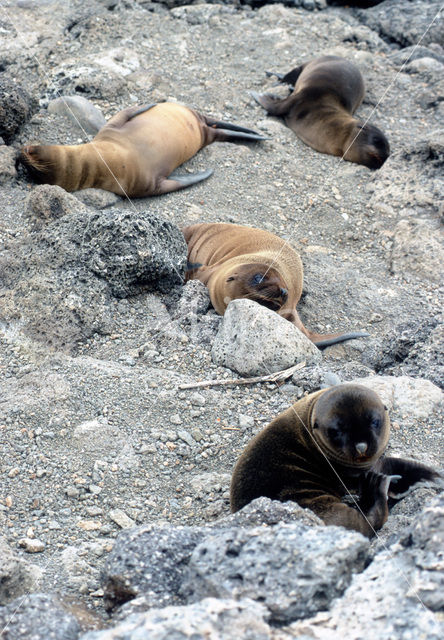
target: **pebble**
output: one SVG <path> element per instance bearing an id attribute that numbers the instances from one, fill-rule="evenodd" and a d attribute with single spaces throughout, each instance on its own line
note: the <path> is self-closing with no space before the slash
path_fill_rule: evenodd
<path id="1" fill-rule="evenodd" d="M 18 545 L 24 549 L 28 553 L 38 553 L 44 551 L 45 545 L 41 540 L 34 538 L 23 538 L 18 541 Z"/>
<path id="2" fill-rule="evenodd" d="M 170 421 L 172 424 L 181 425 L 183 421 L 179 415 L 180 414 L 174 414 L 170 416 Z"/>
<path id="3" fill-rule="evenodd" d="M 178 437 L 191 447 L 195 444 L 195 440 L 189 432 L 184 430 L 181 430 L 177 432 Z"/>
<path id="4" fill-rule="evenodd" d="M 255 421 L 253 417 L 243 414 L 239 414 L 238 419 L 238 423 L 240 428 L 243 429 L 254 427 Z"/>
<path id="5" fill-rule="evenodd" d="M 123 529 L 128 528 L 135 526 L 135 521 L 130 518 L 125 512 L 120 509 L 114 509 L 109 512 L 109 518 L 119 526 Z"/>

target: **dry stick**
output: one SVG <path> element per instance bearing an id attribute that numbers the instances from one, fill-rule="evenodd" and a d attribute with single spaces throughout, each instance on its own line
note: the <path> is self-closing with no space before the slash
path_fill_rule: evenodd
<path id="1" fill-rule="evenodd" d="M 199 387 L 218 386 L 226 386 L 251 384 L 259 382 L 276 382 L 284 380 L 292 376 L 294 372 L 305 367 L 307 362 L 303 361 L 287 369 L 270 374 L 250 378 L 232 379 L 218 379 L 177 385 L 179 389 L 186 389 Z"/>

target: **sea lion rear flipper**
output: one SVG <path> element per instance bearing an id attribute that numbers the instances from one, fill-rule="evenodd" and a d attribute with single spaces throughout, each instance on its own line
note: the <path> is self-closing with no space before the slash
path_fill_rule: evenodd
<path id="1" fill-rule="evenodd" d="M 332 334 L 323 336 L 322 334 L 312 334 L 312 340 L 318 349 L 322 350 L 330 346 L 346 341 L 363 337 L 368 337 L 370 334 L 364 331 L 359 332 L 353 332 L 342 334 Z"/>
<path id="2" fill-rule="evenodd" d="M 276 77 L 280 82 L 283 80 L 284 76 L 285 75 L 277 72 L 267 71 L 265 71 L 266 76 L 269 77 Z"/>
<path id="3" fill-rule="evenodd" d="M 175 176 L 173 175 L 160 181 L 155 193 L 159 195 L 183 189 L 200 182 L 208 178 L 213 174 L 213 170 L 208 170 L 185 176 Z"/>
<path id="4" fill-rule="evenodd" d="M 281 99 L 275 96 L 267 94 L 260 94 L 255 91 L 249 91 L 250 95 L 267 111 L 269 115 L 278 116 L 284 116 L 287 112 L 289 107 L 288 106 L 287 98 Z"/>
<path id="5" fill-rule="evenodd" d="M 215 139 L 221 141 L 236 141 L 244 139 L 245 140 L 264 140 L 269 139 L 253 130 L 230 122 L 218 121 L 207 116 L 205 116 L 205 121 L 208 126 L 217 131 L 217 135 Z"/>
<path id="6" fill-rule="evenodd" d="M 444 486 L 444 479 L 440 473 L 429 467 L 415 461 L 392 457 L 386 457 L 379 460 L 375 468 L 382 473 L 390 475 L 396 474 L 398 479 L 393 478 L 390 484 L 389 493 L 392 503 L 397 501 L 403 498 L 413 486 L 419 483 L 433 483 Z"/>

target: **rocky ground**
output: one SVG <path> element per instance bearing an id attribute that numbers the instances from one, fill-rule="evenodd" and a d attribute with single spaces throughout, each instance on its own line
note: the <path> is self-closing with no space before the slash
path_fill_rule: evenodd
<path id="1" fill-rule="evenodd" d="M 206 629 L 211 638 L 332 637 L 359 603 L 363 613 L 358 616 L 368 638 L 407 638 L 414 624 L 430 638 L 442 636 L 442 568 L 436 541 L 442 533 L 442 500 L 428 503 L 438 489 L 422 487 L 399 504 L 371 548 L 358 534 L 347 534 L 346 553 L 336 547 L 337 534 L 293 511 L 262 504 L 242 521 L 229 519 L 228 492 L 232 465 L 252 435 L 298 397 L 333 381 L 361 379 L 378 390 L 390 406 L 392 421 L 391 452 L 442 468 L 442 312 L 444 116 L 444 21 L 438 1 L 388 0 L 370 9 L 338 8 L 316 0 L 266 5 L 154 3 L 131 0 L 80 2 L 8 0 L 0 5 L 0 136 L 0 177 L 3 195 L 0 208 L 0 412 L 0 521 L 3 537 L 0 546 L 0 619 L 9 638 L 48 638 L 133 638 L 143 628 L 149 638 L 173 637 L 174 619 L 187 637 Z M 212 349 L 221 324 L 199 282 L 182 286 L 186 251 L 177 227 L 200 221 L 234 222 L 269 229 L 290 242 L 301 253 L 306 281 L 299 311 L 305 325 L 319 332 L 365 329 L 371 336 L 333 347 L 284 383 L 181 389 L 181 385 L 212 379 L 236 378 L 238 373 L 213 361 Z M 157 198 L 130 201 L 98 190 L 70 195 L 56 187 L 35 187 L 15 164 L 15 151 L 25 142 L 78 143 L 91 137 L 51 104 L 59 95 L 76 95 L 90 100 L 107 117 L 132 104 L 174 99 L 216 117 L 254 128 L 271 139 L 256 144 L 214 144 L 198 153 L 181 171 L 214 170 L 214 176 L 197 187 Z M 303 144 L 278 119 L 268 118 L 247 92 L 272 89 L 266 70 L 284 71 L 325 52 L 346 56 L 361 68 L 368 90 L 358 114 L 380 127 L 390 140 L 392 155 L 378 172 L 317 153 Z M 300 554 L 299 539 L 315 553 L 307 570 L 315 581 L 289 591 L 275 553 Z M 259 574 L 227 564 L 234 545 L 240 558 L 266 558 Z M 110 619 L 104 608 L 136 597 L 140 604 L 128 603 Z M 121 624 L 123 629 L 85 634 L 88 629 Z M 171 566 L 153 561 L 169 548 Z M 271 571 L 278 583 L 257 586 Z M 206 544 L 207 563 L 200 567 L 201 546 Z M 302 610 L 293 603 L 302 598 L 313 605 Z M 149 569 L 160 585 L 146 584 Z M 382 607 L 388 576 L 391 596 Z M 383 608 L 374 637 L 368 633 Z M 53 600 L 59 593 L 70 614 Z M 319 557 L 332 560 L 327 572 Z M 262 350 L 253 340 L 251 355 Z M 172 567 L 180 573 L 168 583 Z"/>

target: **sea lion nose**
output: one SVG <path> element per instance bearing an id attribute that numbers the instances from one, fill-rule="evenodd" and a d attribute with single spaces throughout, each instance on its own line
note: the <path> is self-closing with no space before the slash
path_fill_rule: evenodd
<path id="1" fill-rule="evenodd" d="M 355 445 L 355 447 L 359 455 L 363 455 L 366 453 L 368 446 L 366 442 L 360 442 Z"/>

